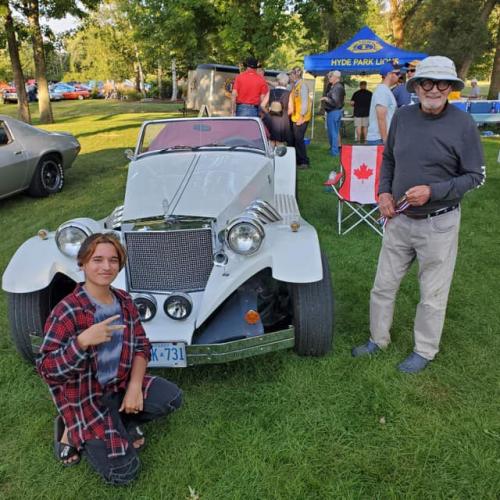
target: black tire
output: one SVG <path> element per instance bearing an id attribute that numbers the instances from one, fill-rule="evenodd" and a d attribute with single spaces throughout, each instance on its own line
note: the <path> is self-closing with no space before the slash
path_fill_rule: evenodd
<path id="1" fill-rule="evenodd" d="M 295 329 L 295 351 L 301 356 L 323 356 L 332 350 L 334 319 L 334 298 L 328 262 L 326 256 L 322 254 L 323 277 L 321 281 L 302 284 L 291 284 L 291 289 L 293 312 L 293 322 Z"/>
<path id="2" fill-rule="evenodd" d="M 64 171 L 61 159 L 56 154 L 50 154 L 41 158 L 36 168 L 28 191 L 30 195 L 37 197 L 44 197 L 58 192 L 62 190 L 64 183 Z"/>
<path id="3" fill-rule="evenodd" d="M 46 319 L 50 311 L 50 298 L 49 287 L 35 292 L 27 293 L 8 293 L 8 313 L 11 329 L 11 336 L 17 350 L 25 361 L 33 364 L 41 341 L 32 340 L 31 336 L 42 338 L 44 325 Z"/>

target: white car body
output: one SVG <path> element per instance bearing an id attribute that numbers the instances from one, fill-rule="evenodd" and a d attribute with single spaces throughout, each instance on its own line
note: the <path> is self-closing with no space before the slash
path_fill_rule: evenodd
<path id="1" fill-rule="evenodd" d="M 282 329 L 275 339 L 265 331 L 264 319 L 260 326 L 241 324 L 232 332 L 222 324 L 232 323 L 239 304 L 254 304 L 249 309 L 257 309 L 261 287 L 251 283 L 311 284 L 326 282 L 317 232 L 300 214 L 295 196 L 295 152 L 293 148 L 281 149 L 277 155 L 269 144 L 261 120 L 252 118 L 197 118 L 193 119 L 150 121 L 143 124 L 135 151 L 131 156 L 124 204 L 105 220 L 97 221 L 81 217 L 69 223 L 84 228 L 87 234 L 115 230 L 127 248 L 128 262 L 112 285 L 130 292 L 133 298 L 144 297 L 156 303 L 157 309 L 153 318 L 142 323 L 152 346 L 179 343 L 187 348 L 189 363 L 225 361 L 258 353 L 256 343 L 270 344 L 262 352 L 293 346 L 294 327 Z M 75 258 L 61 253 L 56 240 L 56 233 L 52 232 L 42 238 L 35 236 L 24 243 L 13 256 L 2 277 L 2 288 L 13 297 L 48 289 L 61 276 L 75 284 L 84 280 Z M 207 131 L 237 127 L 255 134 L 258 129 L 257 148 L 234 144 L 245 137 L 224 137 L 228 144 L 196 146 L 169 145 L 163 150 L 153 147 L 156 137 L 145 146 L 149 131 L 191 126 L 202 135 Z M 249 219 L 265 231 L 258 251 L 245 256 L 231 249 L 226 232 L 231 224 Z M 167 298 L 177 294 L 188 297 L 193 309 L 185 319 L 172 319 L 161 309 Z M 267 208 L 276 215 L 269 220 L 260 214 L 261 208 L 268 215 Z M 225 353 L 218 358 L 214 344 L 221 344 Z M 159 361 L 154 366 L 186 366 Z M 251 348 L 244 355 L 245 341 Z M 207 348 L 207 339 L 217 339 Z M 189 347 L 198 344 L 198 350 Z"/>

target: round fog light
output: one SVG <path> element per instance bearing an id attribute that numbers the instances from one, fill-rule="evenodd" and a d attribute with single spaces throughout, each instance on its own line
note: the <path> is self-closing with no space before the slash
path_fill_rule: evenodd
<path id="1" fill-rule="evenodd" d="M 136 306 L 140 316 L 141 321 L 146 322 L 151 320 L 156 315 L 157 309 L 157 305 L 156 300 L 153 296 L 149 295 L 140 295 L 134 298 L 134 303 Z"/>
<path id="2" fill-rule="evenodd" d="M 177 320 L 182 320 L 188 317 L 192 310 L 192 302 L 189 296 L 185 294 L 176 294 L 168 297 L 165 301 L 164 306 L 164 310 L 167 315 L 172 319 Z"/>

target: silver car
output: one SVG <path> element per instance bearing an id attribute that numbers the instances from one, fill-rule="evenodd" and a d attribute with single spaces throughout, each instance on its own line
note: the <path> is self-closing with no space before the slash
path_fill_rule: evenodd
<path id="1" fill-rule="evenodd" d="M 70 168 L 80 149 L 79 141 L 72 135 L 64 132 L 47 132 L 5 115 L 0 115 L 0 199 L 26 190 L 33 196 L 42 197 L 59 192 L 64 184 L 64 170 Z"/>

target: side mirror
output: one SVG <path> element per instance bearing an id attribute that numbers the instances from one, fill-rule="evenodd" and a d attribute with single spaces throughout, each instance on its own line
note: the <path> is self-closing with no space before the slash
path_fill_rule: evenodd
<path id="1" fill-rule="evenodd" d="M 281 146 L 276 146 L 274 151 L 276 156 L 281 157 L 285 156 L 287 152 L 287 147 L 283 145 L 279 145 Z"/>
<path id="2" fill-rule="evenodd" d="M 124 151 L 124 154 L 127 159 L 131 161 L 134 159 L 134 152 L 133 150 L 129 148 Z"/>

